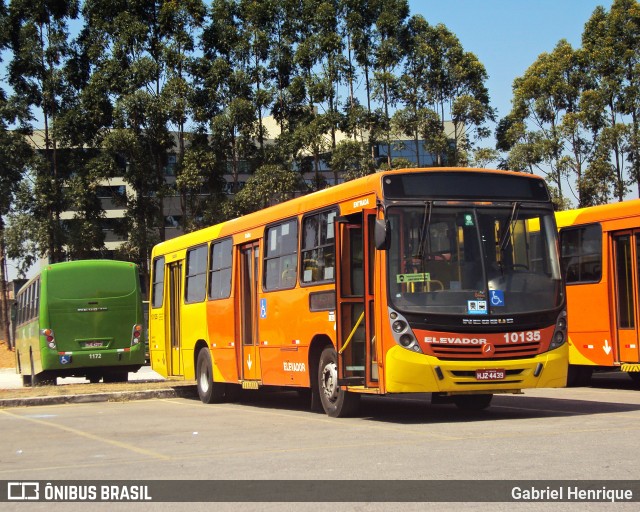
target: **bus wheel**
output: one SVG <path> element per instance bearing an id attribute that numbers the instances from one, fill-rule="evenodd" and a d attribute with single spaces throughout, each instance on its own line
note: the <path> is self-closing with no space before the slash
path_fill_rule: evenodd
<path id="1" fill-rule="evenodd" d="M 327 415 L 331 417 L 344 417 L 354 414 L 357 410 L 359 403 L 360 395 L 343 390 L 338 384 L 337 359 L 336 350 L 332 347 L 326 347 L 323 351 L 320 358 L 318 374 L 318 385 L 322 406 Z"/>
<path id="2" fill-rule="evenodd" d="M 490 404 L 494 394 L 474 394 L 472 395 L 457 395 L 452 397 L 454 404 L 460 409 L 468 411 L 478 411 L 486 409 Z"/>
<path id="3" fill-rule="evenodd" d="M 198 395 L 203 403 L 209 404 L 222 402 L 225 389 L 224 384 L 213 382 L 213 376 L 211 356 L 208 348 L 202 348 L 198 354 L 196 368 L 196 374 Z"/>

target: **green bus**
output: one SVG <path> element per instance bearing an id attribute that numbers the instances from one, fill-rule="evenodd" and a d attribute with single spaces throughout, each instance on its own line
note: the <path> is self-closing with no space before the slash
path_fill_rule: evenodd
<path id="1" fill-rule="evenodd" d="M 22 377 L 24 386 L 56 384 L 57 377 L 85 377 L 91 382 L 127 382 L 129 372 L 135 372 L 145 363 L 145 350 L 143 332 L 142 296 L 137 266 L 133 263 L 109 260 L 81 260 L 47 265 L 16 294 L 16 331 L 15 340 L 16 370 Z"/>

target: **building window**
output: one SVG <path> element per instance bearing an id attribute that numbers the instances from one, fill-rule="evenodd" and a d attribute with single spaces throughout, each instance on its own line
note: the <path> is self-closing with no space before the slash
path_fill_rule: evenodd
<path id="1" fill-rule="evenodd" d="M 210 271 L 209 294 L 209 298 L 213 300 L 227 298 L 230 296 L 231 289 L 232 261 L 232 239 L 227 239 L 211 245 Z"/>
<path id="2" fill-rule="evenodd" d="M 334 281 L 335 277 L 335 219 L 337 215 L 336 211 L 327 211 L 308 216 L 303 219 L 302 238 L 302 282 L 306 284 Z"/>
<path id="3" fill-rule="evenodd" d="M 292 288 L 296 285 L 298 250 L 298 239 L 297 220 L 294 219 L 278 225 L 269 227 L 266 233 L 266 242 L 264 266 L 264 289 L 269 291 Z"/>

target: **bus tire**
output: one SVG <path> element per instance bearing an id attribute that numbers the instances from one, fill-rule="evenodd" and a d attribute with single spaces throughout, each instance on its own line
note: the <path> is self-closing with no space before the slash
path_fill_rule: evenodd
<path id="1" fill-rule="evenodd" d="M 494 394 L 472 394 L 470 395 L 457 395 L 452 397 L 453 402 L 459 409 L 467 411 L 480 411 L 486 409 L 490 404 Z"/>
<path id="2" fill-rule="evenodd" d="M 325 348 L 322 352 L 319 363 L 318 376 L 318 388 L 323 409 L 328 416 L 333 417 L 345 417 L 355 414 L 358 408 L 360 399 L 360 395 L 344 390 L 338 385 L 337 356 L 335 349 L 331 346 Z"/>
<path id="3" fill-rule="evenodd" d="M 225 388 L 224 384 L 214 382 L 213 378 L 213 374 L 211 356 L 208 348 L 202 348 L 198 354 L 196 368 L 196 379 L 198 394 L 202 402 L 206 404 L 215 403 L 219 403 L 223 401 Z"/>

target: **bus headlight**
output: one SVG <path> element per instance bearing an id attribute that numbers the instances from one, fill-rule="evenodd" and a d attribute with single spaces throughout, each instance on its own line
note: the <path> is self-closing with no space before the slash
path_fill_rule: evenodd
<path id="1" fill-rule="evenodd" d="M 562 311 L 558 317 L 556 325 L 552 339 L 549 347 L 550 351 L 559 347 L 564 344 L 567 338 L 567 316 L 566 311 Z"/>
<path id="2" fill-rule="evenodd" d="M 421 349 L 414 334 L 408 324 L 407 320 L 401 315 L 395 311 L 389 309 L 389 319 L 393 336 L 396 343 L 404 348 L 415 352 L 422 353 Z"/>

